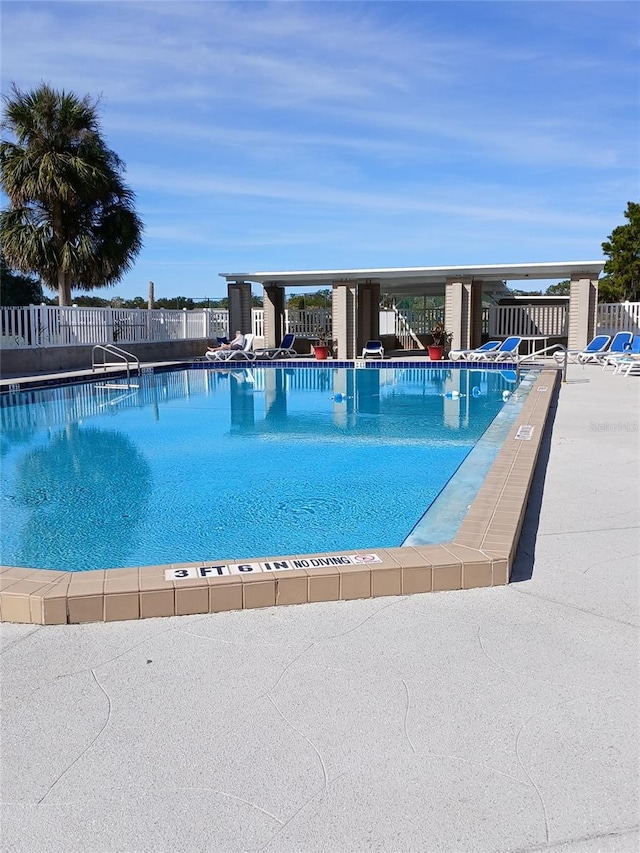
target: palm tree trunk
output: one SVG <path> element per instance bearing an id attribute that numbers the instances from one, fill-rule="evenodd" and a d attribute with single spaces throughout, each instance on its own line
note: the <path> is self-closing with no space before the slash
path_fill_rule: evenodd
<path id="1" fill-rule="evenodd" d="M 59 269 L 58 272 L 58 294 L 59 306 L 71 306 L 71 289 L 67 274 L 63 270 Z"/>
<path id="2" fill-rule="evenodd" d="M 62 233 L 62 212 L 60 202 L 54 201 L 52 209 L 53 242 L 55 246 L 58 263 L 58 294 L 59 306 L 71 306 L 71 291 L 70 284 L 67 273 L 61 267 Z"/>

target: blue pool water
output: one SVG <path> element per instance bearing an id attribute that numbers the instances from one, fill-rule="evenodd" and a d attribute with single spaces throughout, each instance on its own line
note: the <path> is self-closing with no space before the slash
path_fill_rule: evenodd
<path id="1" fill-rule="evenodd" d="M 412 369 L 280 368 L 182 370 L 141 376 L 138 389 L 100 387 L 105 381 L 5 395 L 2 400 L 2 509 L 1 560 L 4 565 L 76 570 L 211 560 L 240 560 L 252 557 L 396 546 L 403 542 L 503 407 L 503 391 L 514 389 L 511 377 L 498 371 L 428 369 L 420 366 Z"/>

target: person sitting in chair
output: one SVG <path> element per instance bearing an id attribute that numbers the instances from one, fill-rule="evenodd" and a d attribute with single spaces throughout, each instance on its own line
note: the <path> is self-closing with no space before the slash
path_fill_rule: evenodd
<path id="1" fill-rule="evenodd" d="M 215 352 L 221 350 L 243 350 L 245 343 L 245 337 L 240 331 L 236 331 L 236 335 L 234 339 L 228 343 L 224 343 L 217 347 L 208 347 L 206 352 Z"/>

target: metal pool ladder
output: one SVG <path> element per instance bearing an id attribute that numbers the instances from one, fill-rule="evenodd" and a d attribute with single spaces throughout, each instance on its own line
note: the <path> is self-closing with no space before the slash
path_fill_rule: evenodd
<path id="1" fill-rule="evenodd" d="M 131 381 L 131 371 L 132 365 L 137 371 L 138 377 L 140 374 L 140 360 L 134 355 L 113 344 L 98 344 L 93 347 L 92 352 L 92 372 L 95 372 L 97 368 L 101 367 L 106 371 L 106 367 L 119 367 L 123 362 L 126 366 L 126 384 L 113 382 L 114 383 L 102 383 L 96 387 L 111 389 L 135 389 L 140 388 L 138 384 Z M 103 360 L 99 362 L 95 359 L 97 354 L 102 354 Z M 107 361 L 107 355 L 120 360 L 114 361 Z"/>

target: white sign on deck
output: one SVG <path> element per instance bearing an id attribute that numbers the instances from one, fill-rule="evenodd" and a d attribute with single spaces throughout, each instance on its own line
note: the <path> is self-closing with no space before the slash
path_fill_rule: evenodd
<path id="1" fill-rule="evenodd" d="M 520 440 L 531 440 L 532 436 L 533 436 L 534 426 L 530 425 L 523 425 L 519 427 L 515 436 L 515 439 Z"/>
<path id="2" fill-rule="evenodd" d="M 363 565 L 383 562 L 378 554 L 355 554 L 353 555 L 335 555 L 324 557 L 304 557 L 258 562 L 222 564 L 169 569 L 165 570 L 165 581 L 228 576 L 256 573 L 310 568 L 333 567 L 343 565 Z"/>

